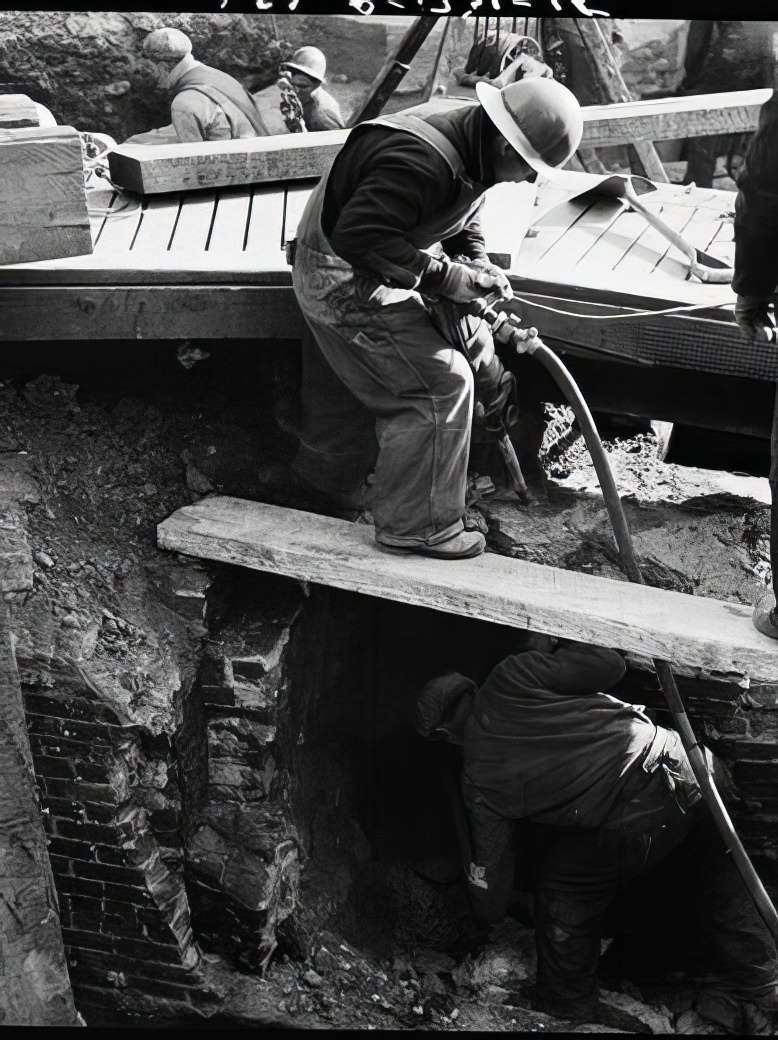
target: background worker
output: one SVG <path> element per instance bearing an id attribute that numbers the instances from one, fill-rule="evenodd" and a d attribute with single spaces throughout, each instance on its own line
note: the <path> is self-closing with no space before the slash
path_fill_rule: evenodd
<path id="1" fill-rule="evenodd" d="M 338 102 L 323 87 L 326 71 L 326 58 L 322 51 L 312 46 L 304 46 L 296 51 L 289 60 L 283 63 L 280 69 L 281 75 L 289 79 L 302 105 L 302 111 L 306 129 L 310 131 L 319 131 L 344 128 L 345 125 Z"/>
<path id="2" fill-rule="evenodd" d="M 743 334 L 749 339 L 765 344 L 766 350 L 776 350 L 774 321 L 771 312 L 778 283 L 778 196 L 774 187 L 778 176 L 778 97 L 775 93 L 761 108 L 758 128 L 748 147 L 738 178 L 734 228 L 735 250 L 733 289 L 737 294 L 735 318 Z M 778 640 L 778 614 L 775 607 L 778 594 L 778 391 L 777 387 L 771 441 L 771 467 L 769 477 L 771 492 L 771 552 L 772 586 L 757 599 L 753 617 L 755 628 Z"/>
<path id="3" fill-rule="evenodd" d="M 441 298 L 463 304 L 492 292 L 512 295 L 505 273 L 489 264 L 477 215 L 484 193 L 495 182 L 532 180 L 539 172 L 551 177 L 572 155 L 583 131 L 580 109 L 571 93 L 552 80 L 537 78 L 513 84 L 501 90 L 478 84 L 478 102 L 451 100 L 442 112 L 429 104 L 358 125 L 310 199 L 298 228 L 293 274 L 294 291 L 315 340 L 304 350 L 300 447 L 292 472 L 318 489 L 352 496 L 375 461 L 372 507 L 378 544 L 425 555 L 454 558 L 476 555 L 486 547 L 482 533 L 464 530 L 466 478 L 475 385 L 469 362 L 436 327 L 423 298 Z M 440 241 L 444 251 L 436 257 L 425 251 Z"/>
<path id="4" fill-rule="evenodd" d="M 266 136 L 268 130 L 251 96 L 234 77 L 204 64 L 193 57 L 191 39 L 178 29 L 165 27 L 148 34 L 143 44 L 143 53 L 155 64 L 162 83 L 171 93 L 171 125 L 129 138 L 125 143 L 155 144 L 161 143 L 213 141 Z"/>
<path id="5" fill-rule="evenodd" d="M 681 96 L 736 90 L 754 89 L 771 85 L 771 36 L 778 23 L 765 21 L 725 21 L 694 19 L 689 24 L 684 62 L 684 75 L 677 92 Z M 741 148 L 742 135 L 721 134 L 688 139 L 685 145 L 687 168 L 683 183 L 712 188 L 718 157 Z"/>
<path id="6" fill-rule="evenodd" d="M 466 865 L 469 900 L 478 919 L 491 926 L 506 914 L 516 875 L 517 820 L 531 827 L 520 835 L 535 851 L 528 870 L 533 884 L 538 978 L 530 994 L 535 1008 L 569 1019 L 591 1021 L 597 1019 L 599 958 L 606 913 L 629 882 L 641 878 L 637 900 L 645 899 L 642 878 L 678 850 L 679 873 L 687 885 L 675 909 L 679 916 L 671 941 L 660 929 L 654 944 L 662 968 L 673 970 L 672 955 L 681 953 L 688 967 L 714 973 L 714 986 L 730 1010 L 718 1024 L 761 1028 L 772 1024 L 778 1004 L 778 959 L 774 940 L 751 900 L 706 811 L 678 734 L 654 724 L 642 709 L 607 693 L 625 674 L 625 662 L 617 651 L 532 634 L 526 638 L 527 650 L 502 659 L 473 696 L 473 684 L 461 676 L 457 695 L 454 675 L 427 685 L 418 706 L 425 734 L 459 731 L 463 746 L 462 792 L 469 825 L 470 862 Z"/>

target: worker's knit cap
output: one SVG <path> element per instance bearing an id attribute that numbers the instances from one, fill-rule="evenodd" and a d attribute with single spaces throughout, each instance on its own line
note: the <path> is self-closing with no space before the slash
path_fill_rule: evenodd
<path id="1" fill-rule="evenodd" d="M 146 56 L 153 58 L 159 58 L 179 61 L 192 51 L 192 43 L 188 36 L 180 30 L 170 27 L 163 27 L 149 34 L 143 42 L 143 51 Z"/>
<path id="2" fill-rule="evenodd" d="M 465 725 L 472 712 L 473 696 L 477 687 L 473 681 L 458 673 L 449 673 L 428 681 L 422 689 L 417 704 L 415 726 L 418 733 L 428 739 L 437 740 L 445 740 L 457 744 L 462 744 Z"/>
<path id="3" fill-rule="evenodd" d="M 571 91 L 554 80 L 538 77 L 529 77 L 508 85 L 500 90 L 484 82 L 476 84 L 477 98 L 493 124 L 524 160 L 541 175 L 552 180 L 559 179 L 555 171 L 569 160 L 579 145 L 583 130 L 582 113 L 577 100 Z"/>

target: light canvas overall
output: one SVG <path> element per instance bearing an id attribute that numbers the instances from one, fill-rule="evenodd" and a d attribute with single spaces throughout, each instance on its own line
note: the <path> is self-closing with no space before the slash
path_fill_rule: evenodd
<path id="1" fill-rule="evenodd" d="M 293 277 L 294 291 L 316 343 L 303 344 L 303 431 L 295 468 L 300 475 L 321 489 L 346 496 L 357 489 L 375 462 L 373 513 L 378 541 L 395 546 L 434 545 L 462 531 L 473 400 L 473 377 L 466 359 L 437 330 L 418 292 L 389 287 L 356 271 L 333 251 L 321 229 L 321 214 L 327 179 L 326 175 L 311 196 L 298 228 Z M 423 105 L 404 113 L 376 120 L 362 126 L 381 125 L 411 133 L 430 144 L 444 157 L 459 188 L 456 203 L 415 230 L 410 241 L 424 250 L 462 230 L 482 202 L 484 186 L 466 178 L 461 157 L 446 136 L 424 119 L 435 107 Z"/>

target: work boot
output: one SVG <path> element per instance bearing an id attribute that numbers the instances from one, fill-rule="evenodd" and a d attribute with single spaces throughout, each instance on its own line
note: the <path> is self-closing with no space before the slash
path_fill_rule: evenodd
<path id="1" fill-rule="evenodd" d="M 474 557 L 484 552 L 486 545 L 486 540 L 481 532 L 465 530 L 440 543 L 434 545 L 396 546 L 385 543 L 376 535 L 376 541 L 382 548 L 393 552 L 405 554 L 407 553 L 427 556 L 440 559 L 461 559 Z"/>
<path id="2" fill-rule="evenodd" d="M 778 613 L 774 594 L 771 588 L 765 588 L 759 596 L 753 608 L 752 623 L 759 632 L 774 639 L 778 639 Z"/>

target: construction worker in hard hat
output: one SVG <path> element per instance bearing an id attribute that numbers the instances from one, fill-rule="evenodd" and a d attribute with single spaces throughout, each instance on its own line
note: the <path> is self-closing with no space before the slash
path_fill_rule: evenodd
<path id="1" fill-rule="evenodd" d="M 465 357 L 432 320 L 427 303 L 434 298 L 463 304 L 495 291 L 508 299 L 513 294 L 506 273 L 490 264 L 477 215 L 486 189 L 500 181 L 523 181 L 555 176 L 575 151 L 582 134 L 582 113 L 573 95 L 555 81 L 537 78 L 512 84 L 501 90 L 478 84 L 478 100 L 445 100 L 371 120 L 357 126 L 310 199 L 298 228 L 293 265 L 293 288 L 313 337 L 303 345 L 302 422 L 293 475 L 345 503 L 354 497 L 371 466 L 375 465 L 372 507 L 377 543 L 390 549 L 448 559 L 475 556 L 486 548 L 483 534 L 465 529 L 465 492 L 474 398 L 474 375 L 487 370 L 491 383 L 504 386 L 502 375 L 495 380 L 493 343 L 477 329 L 479 358 Z"/>
<path id="2" fill-rule="evenodd" d="M 171 125 L 145 134 L 136 135 L 126 143 L 161 143 L 214 141 L 265 136 L 268 130 L 251 96 L 235 78 L 195 59 L 192 53 L 192 42 L 186 34 L 172 27 L 163 27 L 149 34 L 143 42 L 143 54 L 154 63 L 162 84 L 171 94 Z"/>
<path id="3" fill-rule="evenodd" d="M 291 58 L 281 65 L 281 74 L 289 79 L 302 105 L 303 115 L 306 129 L 310 131 L 319 131 L 344 128 L 345 124 L 337 101 L 323 87 L 326 71 L 326 58 L 322 51 L 312 46 L 305 46 L 295 51 Z"/>

